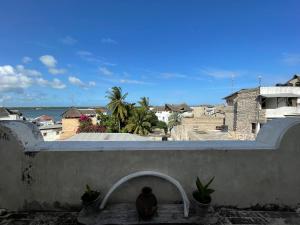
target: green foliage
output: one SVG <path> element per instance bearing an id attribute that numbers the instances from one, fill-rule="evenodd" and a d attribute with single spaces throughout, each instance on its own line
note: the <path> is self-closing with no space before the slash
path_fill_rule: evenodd
<path id="1" fill-rule="evenodd" d="M 199 202 L 205 204 L 207 204 L 211 202 L 211 197 L 210 195 L 216 190 L 209 188 L 209 185 L 213 182 L 214 178 L 214 177 L 210 179 L 210 181 L 205 185 L 202 184 L 199 178 L 198 176 L 196 182 L 197 190 L 193 192 L 193 197 Z"/>
<path id="2" fill-rule="evenodd" d="M 100 120 L 100 124 L 106 127 L 108 132 L 127 132 L 142 135 L 148 135 L 152 130 L 159 122 L 157 117 L 154 112 L 150 110 L 149 98 L 143 96 L 136 107 L 134 103 L 130 103 L 124 102 L 128 94 L 122 94 L 122 89 L 119 87 L 113 87 L 109 93 L 108 91 L 106 96 L 109 100 L 107 107 L 111 112 L 111 115 L 106 115 L 99 113 L 97 118 Z"/>
<path id="3" fill-rule="evenodd" d="M 128 115 L 128 105 L 125 101 L 126 97 L 127 97 L 128 93 L 126 93 L 123 95 L 121 87 L 112 87 L 110 92 L 107 92 L 107 96 L 106 96 L 110 101 L 107 106 L 107 107 L 111 112 L 113 116 L 117 119 L 118 123 L 118 127 L 119 133 L 121 130 L 121 123 L 125 121 L 127 119 Z"/>
<path id="4" fill-rule="evenodd" d="M 95 200 L 99 197 L 100 193 L 101 192 L 93 190 L 88 186 L 90 185 L 86 185 L 86 189 L 84 193 L 81 197 L 81 201 L 82 199 L 83 203 L 87 203 L 91 202 Z"/>
<path id="5" fill-rule="evenodd" d="M 131 133 L 142 135 L 147 135 L 151 132 L 151 128 L 152 126 L 150 120 L 151 122 L 151 113 L 150 113 L 142 108 L 135 108 L 133 111 L 132 116 L 129 118 L 128 123 L 125 127 L 125 130 Z"/>
<path id="6" fill-rule="evenodd" d="M 138 101 L 139 104 L 141 108 L 146 109 L 144 110 L 149 110 L 150 106 L 149 102 L 149 98 L 147 97 L 142 97 L 140 101 Z"/>
<path id="7" fill-rule="evenodd" d="M 98 113 L 97 118 L 99 120 L 99 124 L 105 127 L 106 127 L 107 131 L 105 132 L 112 133 L 117 133 L 119 130 L 118 125 L 118 121 L 114 116 L 110 115 L 105 115 L 102 113 Z"/>
<path id="8" fill-rule="evenodd" d="M 181 124 L 181 117 L 179 113 L 175 112 L 171 114 L 168 119 L 168 127 L 170 131 L 173 127 L 174 127 Z"/>
<path id="9" fill-rule="evenodd" d="M 157 121 L 156 125 L 155 123 L 155 128 L 163 129 L 166 135 L 168 131 L 168 125 L 163 121 Z"/>

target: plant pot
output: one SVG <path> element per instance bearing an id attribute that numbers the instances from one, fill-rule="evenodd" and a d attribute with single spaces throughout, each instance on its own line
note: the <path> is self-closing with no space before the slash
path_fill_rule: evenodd
<path id="1" fill-rule="evenodd" d="M 193 202 L 192 200 L 195 210 L 196 214 L 199 215 L 204 215 L 208 213 L 210 211 L 211 205 L 210 203 L 206 204 L 202 203 L 198 201 L 193 198 Z"/>
<path id="2" fill-rule="evenodd" d="M 89 214 L 99 211 L 99 207 L 101 202 L 101 195 L 100 195 L 94 200 L 89 202 L 85 202 L 83 201 L 82 203 L 84 212 L 87 214 Z"/>

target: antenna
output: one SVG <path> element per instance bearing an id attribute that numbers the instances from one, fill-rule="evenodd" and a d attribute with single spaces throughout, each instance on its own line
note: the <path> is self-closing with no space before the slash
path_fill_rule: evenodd
<path id="1" fill-rule="evenodd" d="M 231 90 L 233 93 L 234 89 L 234 74 L 231 74 Z"/>
<path id="2" fill-rule="evenodd" d="M 259 75 L 258 78 L 259 87 L 261 87 L 262 77 L 263 76 Z"/>

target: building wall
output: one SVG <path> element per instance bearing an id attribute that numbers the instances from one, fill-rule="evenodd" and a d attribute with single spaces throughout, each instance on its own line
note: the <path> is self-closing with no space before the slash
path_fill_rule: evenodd
<path id="1" fill-rule="evenodd" d="M 14 115 L 10 115 L 6 117 L 1 117 L 0 120 L 21 120 L 21 119 L 18 115 L 12 114 Z"/>
<path id="2" fill-rule="evenodd" d="M 63 118 L 62 121 L 62 133 L 60 138 L 62 139 L 66 139 L 76 134 L 77 130 L 79 126 L 79 119 L 77 118 Z"/>
<path id="3" fill-rule="evenodd" d="M 216 176 L 212 186 L 216 191 L 213 195 L 213 204 L 222 205 L 233 205 L 239 207 L 246 207 L 261 204 L 273 203 L 294 206 L 300 202 L 300 176 L 295 176 L 300 169 L 299 159 L 300 155 L 300 121 L 287 118 L 272 121 L 263 127 L 262 131 L 255 142 L 231 141 L 191 142 L 151 142 L 143 143 L 139 142 L 115 143 L 102 142 L 92 143 L 82 143 L 52 142 L 44 145 L 38 130 L 29 124 L 13 122 L 0 124 L 0 208 L 6 208 L 10 210 L 29 209 L 68 209 L 80 206 L 80 197 L 84 191 L 85 185 L 89 184 L 92 188 L 100 190 L 103 195 L 121 178 L 134 172 L 148 170 L 164 173 L 178 180 L 186 191 L 190 200 L 195 189 L 195 180 L 197 176 L 206 182 L 212 177 Z M 150 185 L 160 202 L 173 202 L 181 200 L 180 196 L 176 188 L 164 180 L 151 177 L 143 177 L 130 181 L 114 192 L 109 202 L 134 202 L 143 186 Z"/>
<path id="4" fill-rule="evenodd" d="M 79 122 L 79 118 L 63 118 L 62 121 L 62 132 L 60 136 L 60 139 L 66 139 L 76 134 L 77 130 L 78 129 L 80 124 Z M 92 124 L 97 124 L 97 119 L 96 117 L 92 117 Z"/>
<path id="5" fill-rule="evenodd" d="M 54 141 L 59 140 L 61 135 L 62 131 L 58 129 L 50 129 L 48 130 L 41 130 L 41 131 L 44 141 Z"/>
<path id="6" fill-rule="evenodd" d="M 169 111 L 158 111 L 160 112 L 156 112 L 155 114 L 158 118 L 159 121 L 162 121 L 168 124 L 168 119 L 171 114 Z"/>
<path id="7" fill-rule="evenodd" d="M 236 95 L 233 99 L 233 106 L 227 107 L 225 119 L 225 123 L 228 127 L 229 132 L 237 139 L 246 140 L 251 140 L 255 139 L 258 130 L 261 123 L 266 123 L 265 110 L 261 110 L 260 102 L 258 98 L 259 94 L 259 89 L 254 89 L 252 90 L 244 91 Z M 256 124 L 256 132 L 252 133 L 252 124 Z"/>

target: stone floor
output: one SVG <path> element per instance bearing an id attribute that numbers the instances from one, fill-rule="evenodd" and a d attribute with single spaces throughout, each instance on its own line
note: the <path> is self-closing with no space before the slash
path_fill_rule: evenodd
<path id="1" fill-rule="evenodd" d="M 300 225 L 300 213 L 293 212 L 271 211 L 256 211 L 242 210 L 223 208 L 221 208 L 216 210 L 213 216 L 214 218 L 211 220 L 203 220 L 193 224 L 206 225 L 210 224 L 221 225 L 243 225 L 247 224 L 256 225 Z M 72 225 L 79 224 L 77 221 L 78 212 L 9 212 L 4 215 L 0 216 L 0 225 L 66 225 Z M 192 223 L 180 223 L 183 224 L 190 224 Z M 171 224 L 169 223 L 162 223 L 165 224 Z M 150 222 L 146 224 L 152 224 Z"/>

